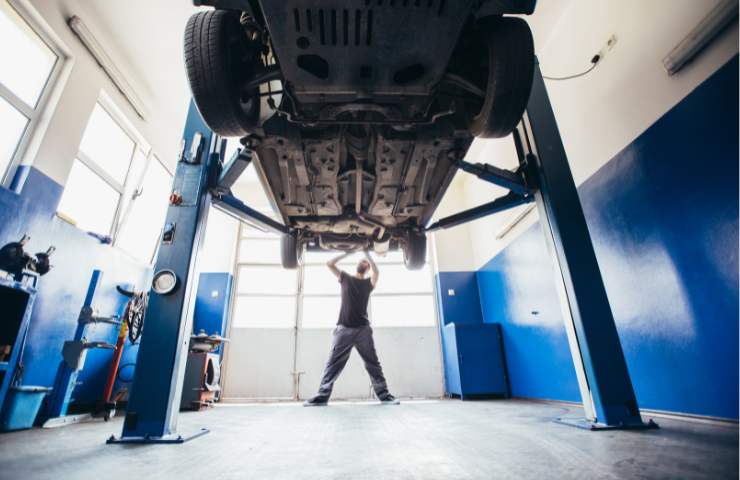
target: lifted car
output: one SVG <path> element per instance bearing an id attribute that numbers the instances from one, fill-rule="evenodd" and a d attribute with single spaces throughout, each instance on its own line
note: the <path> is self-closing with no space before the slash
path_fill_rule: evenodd
<path id="1" fill-rule="evenodd" d="M 209 5 L 216 8 L 194 14 L 186 25 L 185 56 L 188 77 L 195 102 L 204 120 L 214 132 L 225 137 L 239 137 L 244 147 L 254 152 L 253 164 L 273 206 L 289 229 L 282 237 L 282 264 L 287 268 L 295 268 L 305 247 L 351 251 L 363 248 L 385 251 L 401 248 L 408 268 L 421 268 L 427 255 L 425 229 L 474 137 L 493 138 L 507 136 L 519 122 L 528 100 L 534 69 L 534 50 L 531 32 L 525 20 L 504 14 L 532 14 L 536 0 L 195 0 L 196 5 Z"/>

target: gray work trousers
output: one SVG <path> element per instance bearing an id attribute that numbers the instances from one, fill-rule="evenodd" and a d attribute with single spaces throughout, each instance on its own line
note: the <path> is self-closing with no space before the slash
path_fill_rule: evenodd
<path id="1" fill-rule="evenodd" d="M 367 371 L 371 379 L 372 385 L 378 398 L 381 399 L 388 395 L 387 385 L 376 353 L 371 326 L 353 327 L 348 327 L 338 324 L 333 333 L 332 348 L 329 359 L 326 365 L 318 394 L 322 398 L 329 399 L 335 382 L 344 368 L 349 358 L 352 348 L 355 347 L 364 362 Z"/>

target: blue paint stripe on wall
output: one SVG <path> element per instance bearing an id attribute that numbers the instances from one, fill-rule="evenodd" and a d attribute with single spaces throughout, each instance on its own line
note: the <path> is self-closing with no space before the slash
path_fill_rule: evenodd
<path id="1" fill-rule="evenodd" d="M 28 246 L 31 253 L 44 250 L 53 243 L 58 249 L 52 258 L 53 270 L 39 280 L 39 292 L 32 315 L 27 343 L 23 359 L 25 367 L 22 383 L 29 385 L 52 386 L 61 357 L 62 342 L 73 338 L 80 309 L 83 303 L 90 277 L 94 269 L 101 269 L 104 273 L 103 283 L 93 304 L 102 314 L 120 313 L 124 298 L 114 291 L 115 284 L 132 282 L 140 288 L 149 283 L 150 268 L 131 258 L 117 249 L 100 243 L 80 230 L 55 217 L 55 211 L 63 190 L 61 186 L 33 167 L 21 167 L 15 176 L 23 181 L 13 183 L 21 189 L 21 194 L 0 187 L 0 245 L 19 239 L 25 232 L 32 236 Z M 80 383 L 72 397 L 81 402 L 92 402 L 100 398 L 111 355 L 111 350 L 93 352 L 87 356 L 85 368 L 79 378 Z M 109 325 L 88 326 L 87 339 L 116 343 L 117 327 Z M 122 363 L 135 361 L 136 347 L 125 350 Z"/>
<path id="2" fill-rule="evenodd" d="M 738 60 L 736 56 L 579 187 L 580 195 L 640 406 L 646 408 L 738 419 Z M 577 386 L 554 288 L 552 261 L 546 251 L 539 225 L 534 226 L 478 271 L 478 279 L 483 321 L 502 323 L 513 395 L 568 400 L 578 399 Z"/>

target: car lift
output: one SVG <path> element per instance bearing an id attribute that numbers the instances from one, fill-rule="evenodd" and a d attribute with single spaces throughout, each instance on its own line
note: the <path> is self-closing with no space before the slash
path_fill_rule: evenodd
<path id="1" fill-rule="evenodd" d="M 458 168 L 509 190 L 509 194 L 485 204 L 439 220 L 424 230 L 430 232 L 455 226 L 526 203 L 536 202 L 548 246 L 560 274 L 558 286 L 567 334 L 582 397 L 585 419 L 559 418 L 560 422 L 589 429 L 652 428 L 655 424 L 642 421 L 616 328 L 578 195 L 540 70 L 536 64 L 532 89 L 524 116 L 513 135 L 520 165 L 514 173 L 488 165 L 459 162 Z M 108 443 L 181 443 L 209 432 L 204 428 L 186 435 L 177 434 L 177 420 L 197 289 L 197 263 L 210 204 L 240 220 L 277 233 L 289 233 L 286 226 L 252 209 L 231 194 L 230 189 L 251 161 L 253 151 L 248 147 L 239 151 L 224 165 L 221 160 L 226 147 L 206 125 L 191 101 L 168 210 L 157 257 L 146 316 L 146 332 L 142 337 L 137 362 L 148 367 L 137 369 L 131 391 L 121 437 L 109 437 Z"/>

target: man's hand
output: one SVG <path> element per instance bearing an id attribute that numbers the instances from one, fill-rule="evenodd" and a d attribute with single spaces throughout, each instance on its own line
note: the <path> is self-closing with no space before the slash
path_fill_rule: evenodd
<path id="1" fill-rule="evenodd" d="M 334 275 L 339 279 L 341 276 L 341 270 L 336 267 L 336 264 L 341 260 L 351 255 L 353 252 L 345 252 L 345 253 L 327 262 L 327 266 Z"/>
<path id="2" fill-rule="evenodd" d="M 368 249 L 364 249 L 363 252 L 366 258 L 370 264 L 372 273 L 371 274 L 371 282 L 374 289 L 377 284 L 379 276 L 379 270 L 377 266 L 371 256 Z"/>

